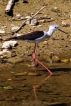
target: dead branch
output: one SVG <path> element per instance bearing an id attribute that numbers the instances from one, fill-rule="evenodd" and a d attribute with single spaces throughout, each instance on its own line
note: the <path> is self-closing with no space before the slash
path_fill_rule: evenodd
<path id="1" fill-rule="evenodd" d="M 15 2 L 15 0 L 9 0 L 9 1 L 6 7 L 5 12 L 5 13 L 9 13 L 11 11 L 12 7 Z"/>
<path id="2" fill-rule="evenodd" d="M 18 32 L 26 23 L 28 21 L 32 20 L 39 12 L 43 10 L 46 6 L 43 6 L 40 10 L 35 13 L 30 19 L 24 21 L 17 30 L 12 32 L 7 32 L 3 34 L 14 34 Z"/>
<path id="3" fill-rule="evenodd" d="M 43 10 L 46 6 L 43 6 L 40 10 L 35 13 L 30 19 L 24 21 L 21 25 L 16 31 L 12 32 L 13 33 L 17 33 L 26 23 L 28 21 L 32 20 L 39 12 Z"/>

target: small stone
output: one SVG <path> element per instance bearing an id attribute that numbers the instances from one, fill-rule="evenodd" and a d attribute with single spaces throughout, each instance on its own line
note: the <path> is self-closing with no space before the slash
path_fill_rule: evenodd
<path id="1" fill-rule="evenodd" d="M 11 52 L 6 50 L 2 50 L 4 51 L 0 51 L 0 54 L 1 58 L 7 57 L 11 57 Z"/>
<path id="2" fill-rule="evenodd" d="M 31 18 L 31 16 L 27 16 L 24 18 L 29 19 Z"/>
<path id="3" fill-rule="evenodd" d="M 2 28 L 3 29 L 7 28 L 8 27 L 4 25 L 0 27 Z"/>
<path id="4" fill-rule="evenodd" d="M 67 19 L 63 20 L 62 21 L 62 26 L 65 27 L 71 27 L 71 20 Z"/>
<path id="5" fill-rule="evenodd" d="M 2 49 L 9 49 L 16 46 L 18 44 L 17 41 L 13 41 L 11 40 L 9 41 L 5 41 L 2 46 Z"/>
<path id="6" fill-rule="evenodd" d="M 22 16 L 19 14 L 17 14 L 16 17 L 19 18 Z"/>
<path id="7" fill-rule="evenodd" d="M 49 43 L 46 41 L 44 41 L 43 44 L 46 45 Z"/>
<path id="8" fill-rule="evenodd" d="M 11 30 L 16 30 L 20 27 L 16 26 L 13 26 L 12 25 Z"/>
<path id="9" fill-rule="evenodd" d="M 34 26 L 38 24 L 38 23 L 37 19 L 33 19 L 32 18 L 31 23 L 30 25 Z"/>
<path id="10" fill-rule="evenodd" d="M 57 7 L 55 7 L 51 9 L 51 11 L 56 12 L 60 12 L 59 8 Z"/>
<path id="11" fill-rule="evenodd" d="M 32 26 L 34 26 L 38 24 L 38 22 L 36 18 L 31 19 L 31 16 L 27 16 L 25 17 L 27 20 L 26 24 L 28 24 Z"/>
<path id="12" fill-rule="evenodd" d="M 13 80 L 9 78 L 8 81 L 9 81 Z"/>
<path id="13" fill-rule="evenodd" d="M 0 29 L 0 33 L 3 34 L 5 33 L 5 31 Z"/>
<path id="14" fill-rule="evenodd" d="M 38 21 L 41 23 L 44 23 L 46 21 L 43 19 Z"/>

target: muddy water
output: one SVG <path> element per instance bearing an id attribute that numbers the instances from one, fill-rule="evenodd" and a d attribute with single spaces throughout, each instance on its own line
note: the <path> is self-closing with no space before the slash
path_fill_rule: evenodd
<path id="1" fill-rule="evenodd" d="M 46 77 L 48 76 L 49 76 L 48 72 L 43 68 L 39 65 L 37 67 L 39 75 L 38 76 L 30 75 L 28 73 L 31 72 L 31 73 L 34 72 L 34 67 L 29 66 L 30 63 L 28 62 L 23 62 L 21 63 L 12 64 L 8 63 L 2 63 L 0 67 L 0 85 L 6 86 L 10 86 L 14 89 L 10 90 L 2 89 L 0 91 L 0 105 L 3 106 L 13 106 L 11 105 L 18 106 L 59 106 L 70 106 L 71 104 L 71 70 L 70 65 L 71 67 L 71 62 L 65 63 L 57 63 L 49 64 L 48 62 L 48 65 L 46 64 L 53 73 L 53 75 L 48 78 Z M 43 84 L 39 87 L 37 88 L 35 92 L 34 93 L 33 86 L 34 86 L 41 83 L 45 78 L 47 78 L 47 80 L 43 82 Z M 21 74 L 19 75 L 15 75 L 18 73 L 22 73 L 26 72 L 28 74 L 25 75 Z M 45 62 L 44 63 L 45 65 Z"/>

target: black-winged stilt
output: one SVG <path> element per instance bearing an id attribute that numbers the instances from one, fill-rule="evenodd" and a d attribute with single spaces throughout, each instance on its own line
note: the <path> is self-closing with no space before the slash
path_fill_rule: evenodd
<path id="1" fill-rule="evenodd" d="M 38 45 L 38 43 L 40 43 L 41 41 L 45 40 L 46 38 L 49 39 L 52 35 L 55 30 L 58 30 L 65 33 L 65 34 L 67 34 L 67 32 L 65 32 L 60 29 L 59 29 L 58 25 L 55 25 L 55 24 L 50 26 L 49 29 L 47 33 L 46 31 L 36 31 L 26 34 L 25 35 L 17 36 L 16 37 L 7 38 L 5 41 L 7 41 L 7 40 L 12 40 L 15 39 L 15 40 L 27 40 L 29 42 L 30 41 L 35 43 L 35 47 L 34 47 L 33 59 L 34 59 L 34 65 L 35 65 L 35 67 L 36 67 L 36 65 L 35 62 L 37 61 L 40 64 L 49 72 L 49 76 L 51 76 L 52 75 L 52 72 L 43 64 L 36 57 L 36 52 L 37 52 L 37 45 Z M 36 68 L 35 69 L 36 69 Z"/>

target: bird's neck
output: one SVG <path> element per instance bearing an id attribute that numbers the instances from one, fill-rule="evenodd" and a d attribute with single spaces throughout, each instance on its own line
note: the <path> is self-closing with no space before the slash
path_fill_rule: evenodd
<path id="1" fill-rule="evenodd" d="M 55 30 L 51 30 L 49 29 L 47 33 L 47 36 L 50 36 L 48 37 L 52 36 L 52 35 L 54 31 Z"/>

